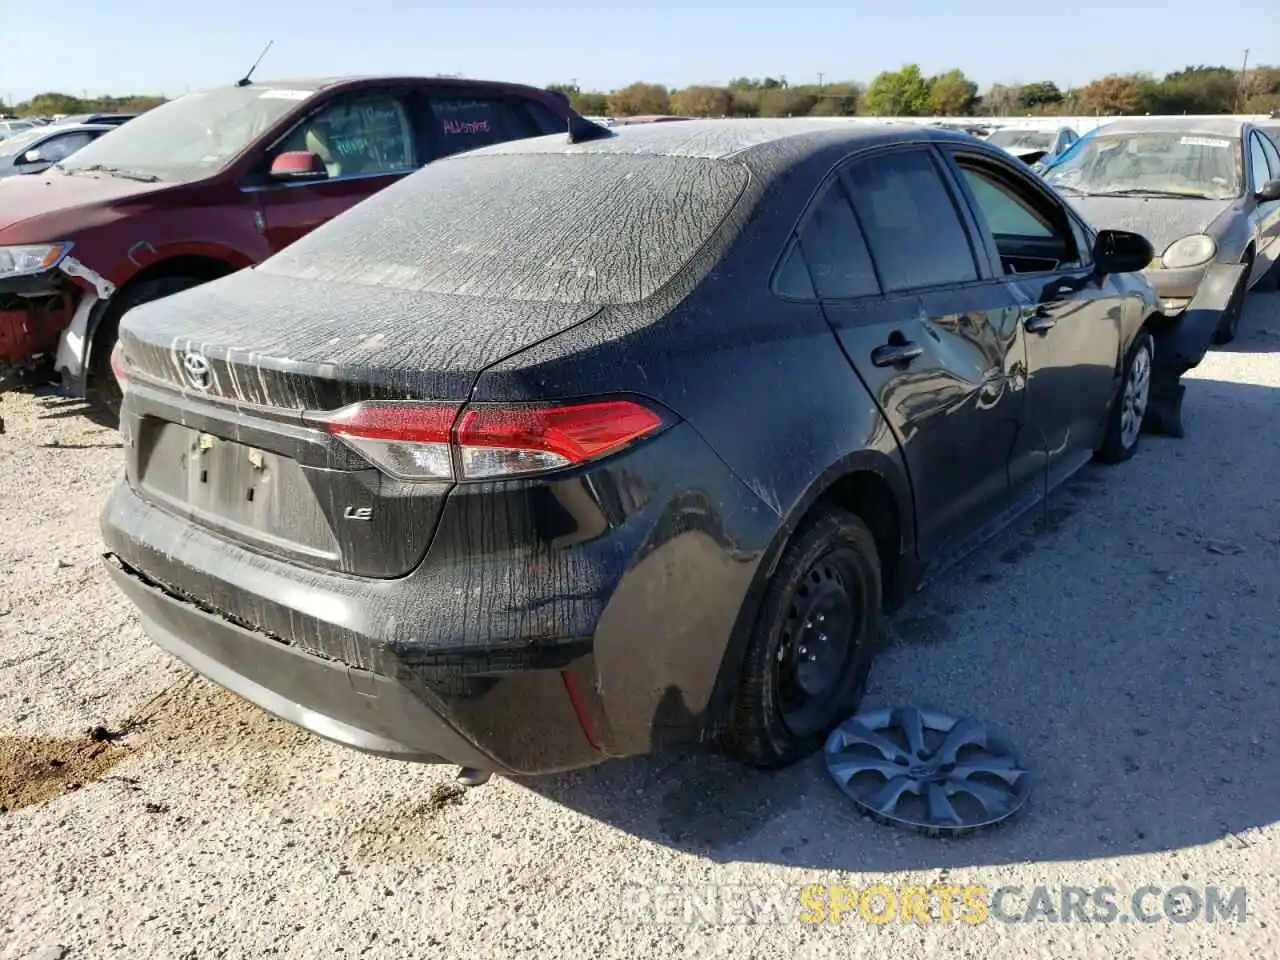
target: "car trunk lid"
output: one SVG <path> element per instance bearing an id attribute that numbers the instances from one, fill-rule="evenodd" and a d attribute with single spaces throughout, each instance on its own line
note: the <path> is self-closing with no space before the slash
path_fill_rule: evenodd
<path id="1" fill-rule="evenodd" d="M 430 400 L 462 406 L 484 368 L 590 317 L 597 309 L 591 305 L 528 304 L 334 284 L 245 271 L 131 310 L 120 330 L 122 361 L 131 394 L 121 426 L 127 437 L 127 476 L 141 498 L 252 549 L 316 567 L 372 577 L 402 576 L 424 556 L 452 481 L 400 481 L 385 474 L 325 430 L 317 415 L 368 400 Z"/>

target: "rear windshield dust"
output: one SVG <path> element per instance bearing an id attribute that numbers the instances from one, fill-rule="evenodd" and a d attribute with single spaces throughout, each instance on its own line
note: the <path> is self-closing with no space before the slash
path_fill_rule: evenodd
<path id="1" fill-rule="evenodd" d="M 460 157 L 434 163 L 368 199 L 265 262 L 261 271 L 298 278 L 507 300 L 597 304 L 632 303 L 648 297 L 670 280 L 721 224 L 748 183 L 748 171 L 741 165 L 724 161 L 652 155 L 516 154 Z"/>

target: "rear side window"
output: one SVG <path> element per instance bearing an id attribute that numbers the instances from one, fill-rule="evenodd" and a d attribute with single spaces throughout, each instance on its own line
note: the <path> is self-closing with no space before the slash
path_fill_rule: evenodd
<path id="1" fill-rule="evenodd" d="M 847 184 L 885 293 L 977 280 L 978 274 L 969 239 L 951 197 L 931 156 L 924 150 L 890 152 L 851 163 L 844 172 Z"/>
<path id="2" fill-rule="evenodd" d="M 848 195 L 841 181 L 837 178 L 815 205 L 800 230 L 799 245 L 812 278 L 817 296 L 826 299 L 850 298 L 878 294 L 880 289 L 868 250 Z"/>
<path id="3" fill-rule="evenodd" d="M 433 138 L 439 145 L 440 155 L 445 156 L 502 142 L 539 135 L 543 132 L 526 109 L 526 104 L 513 98 L 475 97 L 464 94 L 454 95 L 431 95 L 427 97 Z"/>
<path id="4" fill-rule="evenodd" d="M 603 304 L 634 303 L 653 294 L 677 274 L 733 210 L 750 178 L 744 166 L 728 161 L 654 155 L 485 152 L 439 160 L 366 199 L 265 261 L 259 271 L 335 283 L 386 287 L 437 294 L 518 301 Z"/>
<path id="5" fill-rule="evenodd" d="M 522 105 L 538 128 L 536 135 L 540 134 L 544 135 L 558 133 L 564 133 L 568 127 L 568 121 L 558 116 L 542 104 L 532 100 L 522 100 Z"/>

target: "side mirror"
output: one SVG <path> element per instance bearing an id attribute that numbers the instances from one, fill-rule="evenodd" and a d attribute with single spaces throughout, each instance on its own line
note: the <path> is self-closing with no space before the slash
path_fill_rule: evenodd
<path id="1" fill-rule="evenodd" d="M 1099 231 L 1093 250 L 1093 257 L 1098 271 L 1103 274 L 1130 273 L 1142 272 L 1155 257 L 1155 251 L 1149 240 L 1142 235 L 1128 231 L 1103 229 Z"/>
<path id="2" fill-rule="evenodd" d="M 38 147 L 29 150 L 24 153 L 22 157 L 21 163 L 26 164 L 33 164 L 43 162 L 45 159 Z"/>
<path id="3" fill-rule="evenodd" d="M 272 179 L 292 181 L 320 180 L 328 178 L 328 171 L 320 156 L 309 151 L 288 151 L 275 156 L 270 169 L 270 175 Z"/>
<path id="4" fill-rule="evenodd" d="M 1266 182 L 1257 193 L 1258 200 L 1265 202 L 1280 200 L 1280 177 Z"/>

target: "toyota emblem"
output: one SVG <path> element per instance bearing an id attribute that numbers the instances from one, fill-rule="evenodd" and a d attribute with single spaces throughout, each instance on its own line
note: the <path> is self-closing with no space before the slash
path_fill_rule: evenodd
<path id="1" fill-rule="evenodd" d="M 200 353 L 192 351 L 186 353 L 183 359 L 183 367 L 188 380 L 195 387 L 202 390 L 207 390 L 210 382 L 210 366 L 208 360 Z"/>

